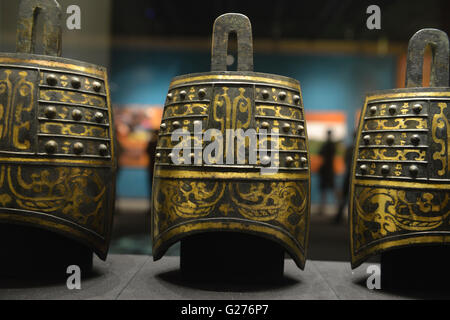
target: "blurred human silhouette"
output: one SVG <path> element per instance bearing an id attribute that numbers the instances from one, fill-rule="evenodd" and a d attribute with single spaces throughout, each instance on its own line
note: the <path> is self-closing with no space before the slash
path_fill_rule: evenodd
<path id="1" fill-rule="evenodd" d="M 335 224 L 339 224 L 341 222 L 344 210 L 348 202 L 349 191 L 350 181 L 350 177 L 352 164 L 352 160 L 354 147 L 353 147 L 356 135 L 356 131 L 353 136 L 353 141 L 347 147 L 345 153 L 345 165 L 346 167 L 342 189 L 339 195 L 339 203 L 338 210 L 333 221 Z"/>
<path id="2" fill-rule="evenodd" d="M 320 187 L 321 197 L 321 201 L 319 209 L 319 215 L 323 215 L 326 202 L 327 191 L 329 190 L 334 191 L 334 184 L 335 177 L 333 164 L 336 151 L 336 146 L 332 139 L 333 131 L 328 129 L 327 134 L 327 140 L 322 146 L 319 153 L 322 159 L 322 163 L 319 171 Z"/>
<path id="3" fill-rule="evenodd" d="M 158 139 L 158 130 L 151 130 L 150 133 L 150 138 L 146 150 L 149 158 L 148 167 L 149 186 L 150 194 L 150 199 L 151 201 L 152 187 L 153 177 L 155 158 Z"/>

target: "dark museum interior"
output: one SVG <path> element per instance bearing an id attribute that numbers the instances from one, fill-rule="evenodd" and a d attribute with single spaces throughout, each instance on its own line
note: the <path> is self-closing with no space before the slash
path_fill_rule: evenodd
<path id="1" fill-rule="evenodd" d="M 106 68 L 116 145 L 117 168 L 112 232 L 108 255 L 131 257 L 126 272 L 138 272 L 141 256 L 152 257 L 152 229 L 151 208 L 156 186 L 151 184 L 156 157 L 162 156 L 151 145 L 157 141 L 173 78 L 185 74 L 210 72 L 211 66 L 211 44 L 214 20 L 221 15 L 230 12 L 241 13 L 250 19 L 253 37 L 254 71 L 292 78 L 299 81 L 309 144 L 310 198 L 309 242 L 306 258 L 317 274 L 331 272 L 331 263 L 343 263 L 338 278 L 346 271 L 352 277 L 348 201 L 351 195 L 349 184 L 355 140 L 367 93 L 405 87 L 408 41 L 421 28 L 435 28 L 450 34 L 450 2 L 445 0 L 412 1 L 400 0 L 361 1 L 357 0 L 324 1 L 261 0 L 257 1 L 218 0 L 203 2 L 168 0 L 58 0 L 62 10 L 62 57 L 92 63 Z M 16 53 L 16 33 L 19 10 L 18 1 L 0 0 L 0 52 Z M 271 290 L 280 291 L 280 297 L 295 298 L 294 287 L 302 282 L 289 277 L 284 285 L 269 287 L 260 286 L 254 291 L 242 289 L 248 299 L 272 299 L 264 293 Z M 214 298 L 235 299 L 232 288 L 222 295 L 200 285 L 187 286 L 175 295 L 166 294 L 162 284 L 158 297 L 162 299 L 180 298 L 209 299 L 188 290 L 202 290 Z M 344 294 L 338 298 L 355 299 L 427 298 L 423 295 L 389 293 L 385 296 L 377 296 L 371 293 L 361 293 L 365 285 L 364 281 L 357 289 L 343 289 Z M 238 51 L 236 38 L 231 35 L 226 55 L 227 70 L 238 70 Z M 423 83 L 426 88 L 433 79 L 433 50 L 426 49 L 423 62 Z M 369 30 L 367 8 L 375 3 L 381 10 L 381 27 Z M 28 298 L 19 287 L 0 284 L 0 298 Z M 42 54 L 45 45 L 40 41 L 46 20 L 40 15 L 36 21 L 36 54 Z M 70 29 L 70 5 L 81 7 L 80 27 Z M 331 299 L 337 297 L 318 293 L 322 284 L 318 279 L 307 283 L 312 288 L 317 285 L 317 294 L 309 296 L 304 292 L 302 297 L 311 299 Z M 177 275 L 163 273 L 157 280 L 173 286 L 181 285 Z M 178 260 L 181 244 L 177 242 L 164 255 Z M 126 298 L 134 299 L 145 296 L 141 291 L 150 290 L 148 286 L 133 292 L 124 291 Z M 88 297 L 106 297 L 99 289 L 91 288 Z M 365 263 L 380 263 L 380 255 L 372 255 Z M 124 280 L 119 277 L 109 284 L 107 290 L 113 291 L 116 284 Z M 355 269 L 357 274 L 367 276 L 365 264 Z M 430 200 L 426 205 L 440 206 L 444 200 L 439 203 Z M 114 259 L 105 266 L 114 269 Z M 5 206 L 5 198 L 0 194 L 0 203 Z M 206 257 L 215 250 L 210 247 L 211 252 L 202 252 Z M 49 290 L 43 297 L 54 297 Z M 2 89 L 0 81 L 0 105 L 3 109 L 1 97 Z M 86 141 L 84 148 L 88 152 L 90 148 Z M 0 72 L 3 67 L 0 54 Z M 343 286 L 344 279 L 336 285 Z M 293 290 L 285 294 L 283 290 Z"/>

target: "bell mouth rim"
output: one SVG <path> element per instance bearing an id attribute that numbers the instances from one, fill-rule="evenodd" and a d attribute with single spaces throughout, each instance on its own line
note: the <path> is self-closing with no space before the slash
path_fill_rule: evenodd
<path id="1" fill-rule="evenodd" d="M 296 90 L 300 90 L 300 81 L 290 77 L 274 74 L 260 72 L 248 71 L 210 71 L 208 72 L 191 73 L 189 74 L 179 75 L 171 79 L 170 87 L 179 86 L 175 83 L 183 81 L 184 85 L 192 82 L 196 80 L 188 81 L 192 78 L 211 77 L 213 81 L 215 76 L 227 76 L 236 77 L 236 79 L 230 79 L 230 81 L 236 80 L 239 81 L 242 76 L 242 80 L 250 83 L 253 79 L 245 79 L 245 77 L 249 78 L 253 77 L 258 78 L 264 78 L 268 80 L 267 85 L 271 86 L 270 80 L 286 82 L 286 86 Z M 218 79 L 221 80 L 228 80 L 226 79 Z"/>
<path id="2" fill-rule="evenodd" d="M 289 255 L 298 267 L 303 271 L 307 260 L 308 232 L 306 232 L 305 239 L 305 248 L 298 244 L 298 240 L 293 242 L 296 246 L 294 247 L 290 245 L 285 241 L 274 235 L 271 235 L 263 230 L 259 230 L 235 229 L 225 225 L 221 227 L 209 228 L 201 227 L 195 230 L 191 230 L 187 232 L 177 232 L 171 236 L 166 231 L 158 235 L 157 240 L 152 236 L 152 252 L 153 260 L 157 261 L 164 257 L 166 253 L 171 246 L 184 239 L 194 235 L 201 234 L 219 232 L 248 234 L 263 238 L 274 242 L 280 245 Z M 265 229 L 270 229 L 273 231 L 278 231 L 288 238 L 293 236 L 285 231 L 282 232 L 273 226 L 265 226 Z M 248 225 L 262 226 L 260 223 L 246 219 L 239 219 L 244 221 Z M 191 225 L 195 225 L 202 226 L 202 221 L 195 220 L 188 223 Z"/>
<path id="3" fill-rule="evenodd" d="M 24 216 L 18 215 L 13 219 L 4 218 L 0 219 L 0 225 L 11 225 L 22 226 L 39 230 L 51 233 L 78 243 L 84 245 L 95 253 L 99 259 L 106 261 L 109 252 L 110 240 L 108 240 L 108 236 L 104 237 L 88 229 L 79 226 L 75 224 L 67 224 L 68 221 L 58 222 L 58 220 L 53 217 L 49 217 L 45 219 L 42 217 L 36 217 L 37 221 L 29 222 Z M 61 227 L 67 227 L 72 231 L 67 231 Z M 45 224 L 46 221 L 54 223 Z M 77 236 L 72 232 L 77 231 Z"/>
<path id="4" fill-rule="evenodd" d="M 443 92 L 448 91 L 450 96 L 450 87 L 413 87 L 409 88 L 401 88 L 389 89 L 379 90 L 373 91 L 366 93 L 366 97 L 369 98 L 372 96 L 379 95 L 385 95 L 401 93 L 410 93 L 431 92 Z"/>
<path id="5" fill-rule="evenodd" d="M 373 243 L 369 244 L 358 252 L 351 251 L 351 268 L 356 269 L 371 258 L 381 254 L 387 252 L 399 249 L 408 248 L 428 247 L 445 246 L 450 247 L 450 242 L 446 241 L 431 241 L 427 238 L 432 237 L 438 239 L 448 236 L 448 232 L 440 232 L 439 234 L 431 235 L 426 231 L 415 233 L 408 233 L 401 236 L 396 236 L 392 239 L 382 239 L 377 243 Z M 406 243 L 397 244 L 397 241 L 402 241 Z M 410 243 L 407 241 L 413 241 Z"/>
<path id="6" fill-rule="evenodd" d="M 7 63 L 8 61 L 5 62 L 1 60 L 10 59 L 12 64 L 25 63 L 31 65 L 37 65 L 43 68 L 56 69 L 62 68 L 97 76 L 100 78 L 104 76 L 107 71 L 106 67 L 87 62 L 82 61 L 74 59 L 63 57 L 44 55 L 39 54 L 17 53 L 10 53 L 0 52 L 0 64 Z M 62 65 L 52 66 L 51 62 Z M 86 70 L 79 70 L 84 68 Z"/>

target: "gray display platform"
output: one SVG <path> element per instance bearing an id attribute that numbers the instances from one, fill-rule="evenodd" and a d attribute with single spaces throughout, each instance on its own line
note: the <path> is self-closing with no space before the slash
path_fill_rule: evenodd
<path id="1" fill-rule="evenodd" d="M 234 300 L 259 300 L 342 299 L 403 299 L 446 298 L 450 296 L 435 292 L 403 293 L 367 289 L 366 282 L 368 275 L 366 271 L 369 264 L 365 264 L 352 271 L 349 263 L 341 262 L 315 261 L 307 261 L 305 271 L 300 271 L 290 259 L 285 261 L 285 275 L 281 282 L 276 284 L 241 285 L 226 283 L 196 283 L 185 281 L 181 278 L 179 271 L 179 257 L 166 257 L 154 263 L 152 257 L 131 255 L 110 255 L 105 263 L 95 257 L 94 264 L 94 272 L 81 280 L 81 290 L 69 290 L 66 285 L 66 280 L 46 280 L 0 279 L 0 299 L 152 299 L 162 300 L 179 299 L 196 299 L 213 300 L 217 299 Z"/>

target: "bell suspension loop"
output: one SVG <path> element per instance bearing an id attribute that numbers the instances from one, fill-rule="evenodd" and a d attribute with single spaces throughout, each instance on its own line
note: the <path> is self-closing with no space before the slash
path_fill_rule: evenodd
<path id="1" fill-rule="evenodd" d="M 237 39 L 238 64 L 237 71 L 253 71 L 253 49 L 252 30 L 250 20 L 245 15 L 236 13 L 228 13 L 218 17 L 215 21 L 213 29 L 211 64 L 211 71 L 227 71 L 227 57 L 228 41 L 230 33 L 236 33 Z"/>
<path id="2" fill-rule="evenodd" d="M 422 87 L 423 75 L 423 64 L 424 54 L 427 46 L 430 46 L 432 51 L 432 59 L 430 83 L 430 87 L 449 87 L 449 40 L 447 34 L 441 30 L 428 28 L 430 29 L 423 29 L 414 34 L 408 43 L 407 66 L 405 86 L 408 88 L 417 87 Z"/>
<path id="3" fill-rule="evenodd" d="M 31 54 L 35 53 L 36 31 L 37 18 L 39 14 L 44 14 L 43 44 L 44 48 L 44 54 L 51 56 L 61 56 L 62 36 L 61 20 L 62 16 L 61 8 L 56 0 L 20 0 L 17 33 L 16 51 L 19 53 L 24 53 Z"/>

